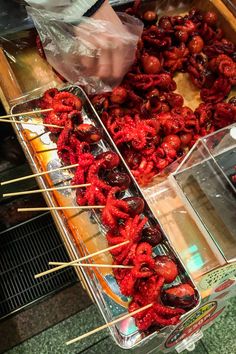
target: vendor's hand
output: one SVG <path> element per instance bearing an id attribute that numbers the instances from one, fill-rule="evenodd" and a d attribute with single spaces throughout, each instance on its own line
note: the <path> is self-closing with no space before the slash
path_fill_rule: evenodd
<path id="1" fill-rule="evenodd" d="M 106 0 L 97 12 L 90 18 L 85 18 L 77 17 L 76 12 L 69 8 L 67 12 L 66 8 L 63 13 L 31 8 L 27 8 L 28 13 L 33 19 L 41 39 L 46 57 L 48 61 L 54 69 L 64 77 L 67 81 L 85 86 L 88 92 L 98 93 L 112 88 L 118 85 L 134 61 L 136 51 L 137 43 L 143 28 L 143 24 L 137 19 L 124 14 L 117 16 Z"/>
<path id="2" fill-rule="evenodd" d="M 108 30 L 101 25 L 96 28 L 92 23 L 84 23 L 75 28 L 75 32 L 78 40 L 85 45 L 92 54 L 88 55 L 80 53 L 73 55 L 69 60 L 73 65 L 77 65 L 84 75 L 97 77 L 103 80 L 106 84 L 111 85 L 125 74 L 133 62 L 135 55 L 134 50 L 131 50 L 131 46 L 134 39 L 130 37 L 130 41 L 127 39 L 130 35 L 128 31 L 107 1 L 106 1 L 92 17 L 94 20 L 108 21 L 112 24 L 109 32 Z"/>

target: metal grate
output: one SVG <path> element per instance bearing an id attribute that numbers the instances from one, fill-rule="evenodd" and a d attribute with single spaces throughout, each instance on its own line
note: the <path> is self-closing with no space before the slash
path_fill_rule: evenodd
<path id="1" fill-rule="evenodd" d="M 38 279 L 34 279 L 34 275 L 44 270 L 49 268 L 48 264 L 49 260 L 68 261 L 69 259 L 49 212 L 24 223 L 0 233 L 0 319 L 49 294 L 59 290 L 77 281 L 76 273 L 70 268 L 66 268 Z"/>

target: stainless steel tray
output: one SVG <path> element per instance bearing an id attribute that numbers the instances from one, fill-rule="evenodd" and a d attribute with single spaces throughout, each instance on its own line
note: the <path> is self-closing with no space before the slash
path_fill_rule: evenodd
<path id="1" fill-rule="evenodd" d="M 106 241 L 105 236 L 106 230 L 101 223 L 99 213 L 93 210 L 76 212 L 71 210 L 61 211 L 53 211 L 53 216 L 59 230 L 62 238 L 72 259 L 80 257 L 106 247 Z M 129 299 L 120 294 L 119 288 L 113 276 L 111 269 L 99 270 L 98 269 L 81 269 L 80 273 L 87 289 L 92 295 L 100 309 L 106 322 L 110 322 L 118 316 L 127 312 L 127 306 Z M 55 148 L 56 144 L 51 141 L 49 132 L 45 132 L 44 127 L 40 126 L 27 125 L 27 121 L 21 124 L 14 124 L 14 128 L 28 160 L 32 168 L 35 173 L 61 166 L 56 150 L 50 150 Z M 131 185 L 125 196 L 135 195 L 144 198 L 142 193 L 132 176 L 128 168 L 95 111 L 84 91 L 79 86 L 69 86 L 64 89 L 80 97 L 83 103 L 83 108 L 82 113 L 84 122 L 93 124 L 103 131 L 103 139 L 97 145 L 94 152 L 95 155 L 103 151 L 112 150 L 119 154 L 121 161 L 121 169 L 129 174 L 132 180 Z M 66 170 L 59 173 L 51 173 L 46 177 L 36 177 L 41 188 L 45 188 L 59 182 L 69 186 L 67 190 L 50 193 L 44 193 L 45 200 L 49 206 L 57 206 L 76 205 L 75 198 L 75 191 L 70 190 L 68 179 L 73 172 Z M 110 328 L 112 334 L 118 345 L 124 348 L 130 348 L 144 341 L 150 337 L 153 333 L 140 333 L 137 329 L 132 318 L 125 320 Z M 164 241 L 154 249 L 154 254 L 170 254 L 176 258 L 179 266 L 180 277 L 176 280 L 190 283 L 195 288 L 198 295 L 198 305 L 200 301 L 200 296 L 193 281 L 174 250 L 169 241 L 167 235 L 164 235 Z M 33 99 L 20 104 L 15 105 L 12 109 L 12 113 L 14 114 L 38 108 L 38 99 Z M 96 258 L 96 263 L 108 263 L 112 261 L 111 256 L 106 253 L 101 256 Z M 148 216 L 149 221 L 158 223 L 148 205 L 146 203 L 144 215 Z M 174 328 L 174 326 L 163 328 L 160 332 L 162 337 L 170 333 Z M 24 119 L 21 115 L 20 119 Z M 193 308 L 188 314 L 194 310 Z"/>

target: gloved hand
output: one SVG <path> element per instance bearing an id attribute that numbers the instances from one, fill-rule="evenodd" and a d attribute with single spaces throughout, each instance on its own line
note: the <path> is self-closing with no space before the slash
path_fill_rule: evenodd
<path id="1" fill-rule="evenodd" d="M 94 53 L 94 57 L 79 54 L 79 58 L 75 56 L 74 61 L 79 60 L 79 65 L 81 65 L 81 69 L 85 75 L 98 77 L 111 86 L 115 86 L 117 81 L 120 81 L 135 59 L 135 52 L 138 36 L 135 41 L 133 33 L 130 33 L 128 28 L 123 25 L 120 19 L 115 12 L 106 1 L 92 17 L 99 22 L 89 23 L 91 22 L 83 23 L 74 29 L 78 39 L 86 42 Z M 102 23 L 99 21 L 109 21 L 109 23 Z M 136 34 L 141 35 L 141 32 Z"/>
<path id="2" fill-rule="evenodd" d="M 27 8 L 28 12 L 32 17 L 41 39 L 48 62 L 64 77 L 70 82 L 85 85 L 88 91 L 94 93 L 103 92 L 111 89 L 119 84 L 133 62 L 135 58 L 136 47 L 143 28 L 141 21 L 125 14 L 120 14 L 120 19 L 106 0 L 97 11 L 89 18 L 86 17 L 78 18 L 75 13 L 68 12 L 64 13 Z"/>

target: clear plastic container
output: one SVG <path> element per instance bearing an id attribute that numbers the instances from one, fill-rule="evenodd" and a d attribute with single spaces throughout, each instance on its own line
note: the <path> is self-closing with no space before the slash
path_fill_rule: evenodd
<path id="1" fill-rule="evenodd" d="M 232 125 L 209 135 L 199 140 L 167 179 L 143 191 L 163 228 L 168 235 L 188 270 L 192 275 L 194 279 L 198 279 L 211 270 L 227 263 L 235 261 L 236 257 L 236 190 L 232 178 L 236 171 L 236 125 Z"/>
<path id="2" fill-rule="evenodd" d="M 236 174 L 236 125 L 233 125 L 211 134 L 199 140 L 186 157 L 172 176 L 171 179 L 177 189 L 180 189 L 180 193 L 185 200 L 188 208 L 196 221 L 201 223 L 201 227 L 205 235 L 209 235 L 225 259 L 229 261 L 236 259 L 236 189 L 231 177 Z"/>

